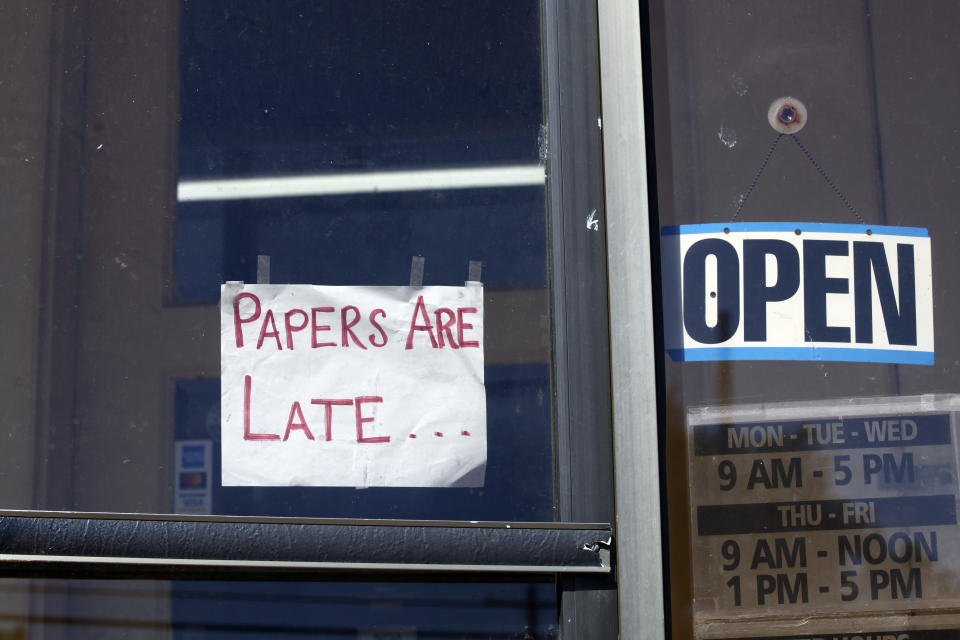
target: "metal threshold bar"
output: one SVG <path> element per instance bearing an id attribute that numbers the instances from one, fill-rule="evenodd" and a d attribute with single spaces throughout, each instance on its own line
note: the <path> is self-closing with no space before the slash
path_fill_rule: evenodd
<path id="1" fill-rule="evenodd" d="M 325 572 L 342 571 L 373 573 L 390 572 L 439 574 L 452 572 L 463 573 L 534 573 L 538 574 L 557 573 L 610 573 L 610 567 L 597 566 L 593 567 L 558 565 L 481 564 L 459 563 L 353 562 L 349 561 L 329 562 L 298 561 L 173 558 L 128 557 L 118 556 L 59 556 L 28 554 L 0 554 L 0 575 L 7 572 L 2 565 L 17 564 L 22 567 L 29 566 L 45 571 L 45 565 L 67 566 L 72 565 L 102 567 L 114 566 L 143 568 L 160 567 L 173 569 L 222 570 L 237 569 L 262 572 L 289 571 Z"/>
<path id="2" fill-rule="evenodd" d="M 177 198 L 179 202 L 188 202 L 358 194 L 434 190 L 531 186 L 543 185 L 545 181 L 544 167 L 539 165 L 515 165 L 509 166 L 444 169 L 277 176 L 205 180 L 183 180 L 178 183 Z"/>

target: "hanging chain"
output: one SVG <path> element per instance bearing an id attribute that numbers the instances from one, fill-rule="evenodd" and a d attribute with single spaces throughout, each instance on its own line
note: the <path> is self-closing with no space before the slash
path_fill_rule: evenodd
<path id="1" fill-rule="evenodd" d="M 764 159 L 756 173 L 746 193 L 740 198 L 737 209 L 730 222 L 735 222 L 740 215 L 747 201 L 751 195 L 759 180 L 766 168 L 772 156 L 780 141 L 786 135 L 781 133 L 777 135 L 774 141 L 768 150 Z"/>
<path id="2" fill-rule="evenodd" d="M 852 204 L 848 200 L 831 179 L 798 138 L 796 133 L 792 135 L 793 139 L 805 156 L 851 213 L 862 226 L 865 222 Z"/>
<path id="3" fill-rule="evenodd" d="M 744 207 L 757 185 L 781 139 L 786 135 L 792 138 L 807 159 L 849 211 L 861 225 L 866 224 L 856 209 L 839 189 L 834 182 L 799 139 L 798 134 L 787 134 L 779 133 L 768 150 L 749 187 L 745 194 L 741 196 L 736 210 L 730 221 L 734 223 L 741 214 Z"/>

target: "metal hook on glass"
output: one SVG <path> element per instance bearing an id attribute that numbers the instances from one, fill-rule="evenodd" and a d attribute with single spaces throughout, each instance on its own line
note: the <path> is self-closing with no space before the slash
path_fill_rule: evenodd
<path id="1" fill-rule="evenodd" d="M 805 125 L 807 121 L 807 110 L 804 104 L 795 98 L 786 96 L 777 99 L 772 102 L 768 110 L 768 120 L 772 128 L 779 133 L 791 135 L 800 131 Z"/>

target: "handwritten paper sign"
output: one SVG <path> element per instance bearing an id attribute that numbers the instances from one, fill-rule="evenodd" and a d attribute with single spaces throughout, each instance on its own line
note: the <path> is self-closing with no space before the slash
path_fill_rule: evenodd
<path id="1" fill-rule="evenodd" d="M 928 230 L 920 228 L 834 224 L 777 222 L 685 225 L 661 229 L 666 350 L 675 361 L 734 360 L 819 360 L 919 364 L 930 365 L 934 363 L 931 246 Z"/>
<path id="2" fill-rule="evenodd" d="M 463 287 L 348 287 L 227 283 L 221 288 L 222 482 L 224 486 L 293 486 L 408 487 L 483 486 L 486 459 L 486 412 L 483 359 L 483 287 L 475 284 Z"/>

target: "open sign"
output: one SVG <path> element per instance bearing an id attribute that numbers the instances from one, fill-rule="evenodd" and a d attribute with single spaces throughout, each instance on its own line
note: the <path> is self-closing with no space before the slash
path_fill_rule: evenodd
<path id="1" fill-rule="evenodd" d="M 819 360 L 925 364 L 934 363 L 932 281 L 930 239 L 926 228 L 806 223 L 742 223 L 673 226 L 662 228 L 665 337 L 668 354 L 676 361 L 731 360 Z"/>

